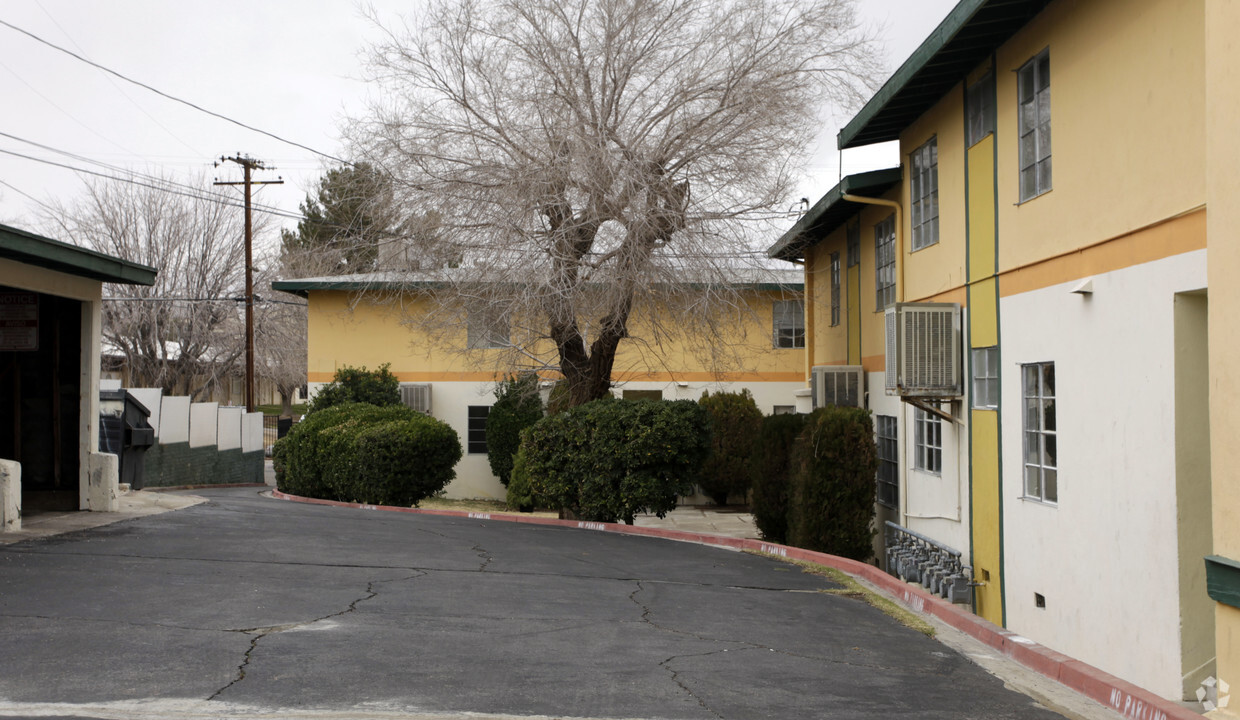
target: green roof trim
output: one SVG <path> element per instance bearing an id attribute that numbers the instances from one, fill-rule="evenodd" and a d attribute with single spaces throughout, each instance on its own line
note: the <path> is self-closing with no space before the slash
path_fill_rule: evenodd
<path id="1" fill-rule="evenodd" d="M 0 225 L 0 257 L 26 264 L 45 268 L 67 274 L 110 283 L 149 286 L 154 284 L 158 271 L 157 269 L 70 244 L 37 235 L 5 225 Z"/>
<path id="2" fill-rule="evenodd" d="M 898 139 L 901 132 L 923 114 L 1046 7 L 1052 0 L 962 0 L 895 72 L 855 117 L 846 124 L 837 137 L 837 148 L 844 149 Z"/>
<path id="3" fill-rule="evenodd" d="M 766 251 L 769 257 L 791 261 L 803 259 L 807 248 L 833 231 L 858 212 L 866 205 L 843 199 L 843 195 L 856 195 L 868 197 L 879 197 L 901 181 L 903 168 L 897 167 L 846 176 L 842 181 L 824 195 L 785 233 Z"/>
<path id="4" fill-rule="evenodd" d="M 1219 603 L 1225 604 L 1240 609 L 1240 562 L 1229 558 L 1218 556 L 1205 556 L 1207 583 L 1207 592 L 1210 598 Z"/>
<path id="5" fill-rule="evenodd" d="M 307 298 L 310 291 L 327 291 L 360 292 L 376 290 L 391 290 L 404 289 L 413 290 L 443 285 L 443 281 L 375 279 L 370 280 L 358 279 L 347 276 L 302 279 L 275 281 L 270 285 L 272 289 Z M 733 287 L 762 291 L 803 292 L 803 282 L 742 281 L 729 284 Z M 706 283 L 688 283 L 688 287 L 710 287 Z"/>

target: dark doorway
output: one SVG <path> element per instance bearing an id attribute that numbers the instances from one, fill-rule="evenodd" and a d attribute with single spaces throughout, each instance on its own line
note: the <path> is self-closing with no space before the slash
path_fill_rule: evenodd
<path id="1" fill-rule="evenodd" d="M 0 352 L 0 419 L 5 420 L 0 432 L 0 456 L 21 463 L 23 515 L 45 510 L 75 510 L 79 508 L 80 463 L 79 442 L 81 403 L 81 327 L 82 303 L 76 300 L 0 286 L 0 295 L 10 299 L 29 299 L 32 295 L 37 301 L 37 330 L 30 328 L 26 339 L 10 337 Z"/>

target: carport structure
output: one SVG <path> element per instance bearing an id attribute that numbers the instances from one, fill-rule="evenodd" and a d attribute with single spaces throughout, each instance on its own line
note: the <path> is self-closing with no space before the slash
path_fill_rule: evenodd
<path id="1" fill-rule="evenodd" d="M 21 514 L 45 510 L 116 511 L 118 482 L 116 456 L 98 452 L 102 293 L 104 283 L 153 285 L 158 270 L 0 224 L 0 500 L 0 531 L 19 530 Z"/>

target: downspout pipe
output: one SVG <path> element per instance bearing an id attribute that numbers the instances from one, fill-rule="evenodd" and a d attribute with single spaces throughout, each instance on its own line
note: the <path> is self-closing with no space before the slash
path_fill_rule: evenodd
<path id="1" fill-rule="evenodd" d="M 846 201 L 862 204 L 882 206 L 892 208 L 895 214 L 896 270 L 896 302 L 904 302 L 904 243 L 902 217 L 902 207 L 899 202 L 885 199 L 862 196 L 845 193 L 840 196 Z"/>
<path id="2" fill-rule="evenodd" d="M 902 207 L 899 202 L 880 198 L 860 196 L 847 193 L 842 193 L 841 198 L 846 201 L 862 204 L 889 207 L 894 211 L 896 253 L 895 257 L 896 269 L 896 303 L 904 302 L 904 264 L 903 259 L 904 251 L 902 213 Z M 900 462 L 899 485 L 899 512 L 902 526 L 908 528 L 907 493 L 907 462 Z M 903 449 L 904 443 L 899 446 Z"/>

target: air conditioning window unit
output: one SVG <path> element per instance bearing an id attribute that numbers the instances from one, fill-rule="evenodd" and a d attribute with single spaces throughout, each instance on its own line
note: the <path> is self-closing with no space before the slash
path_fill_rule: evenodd
<path id="1" fill-rule="evenodd" d="M 813 408 L 818 408 L 832 405 L 854 407 L 864 407 L 865 399 L 865 374 L 862 366 L 814 366 L 811 370 L 811 393 Z"/>
<path id="2" fill-rule="evenodd" d="M 887 309 L 885 315 L 886 346 L 885 389 L 887 394 L 908 397 L 953 398 L 962 396 L 961 325 L 960 305 L 952 303 L 897 303 Z"/>
<path id="3" fill-rule="evenodd" d="M 430 415 L 432 411 L 431 396 L 431 385 L 427 383 L 400 383 L 399 389 L 401 402 L 406 406 L 419 412 Z"/>

